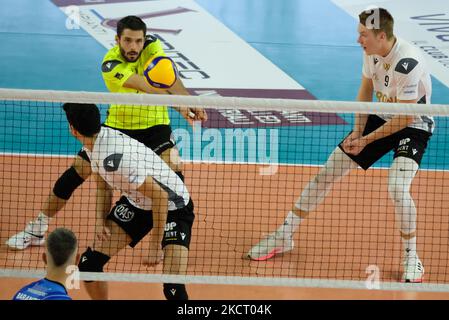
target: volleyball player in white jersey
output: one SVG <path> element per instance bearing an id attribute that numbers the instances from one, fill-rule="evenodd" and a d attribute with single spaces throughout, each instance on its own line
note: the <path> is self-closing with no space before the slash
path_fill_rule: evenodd
<path id="1" fill-rule="evenodd" d="M 91 166 L 97 185 L 96 197 L 97 201 L 96 237 L 92 248 L 88 247 L 81 257 L 79 265 L 80 272 L 103 272 L 103 268 L 110 258 L 128 245 L 133 247 L 152 230 L 150 250 L 154 253 L 149 263 L 154 265 L 164 260 L 163 272 L 169 274 L 185 274 L 187 267 L 188 251 L 191 235 L 191 230 L 194 219 L 193 206 L 188 190 L 177 174 L 153 151 L 141 143 L 114 129 L 101 126 L 99 109 L 93 104 L 84 104 L 66 103 L 63 107 L 70 125 L 72 135 L 80 141 L 91 162 Z M 187 300 L 188 296 L 184 284 L 165 283 L 164 294 L 168 300 Z M 85 282 L 86 288 L 92 299 L 108 299 L 107 282 Z M 122 195 L 112 209 L 112 189 L 121 191 Z"/>
<path id="2" fill-rule="evenodd" d="M 324 199 L 334 184 L 351 170 L 359 166 L 366 170 L 389 151 L 394 150 L 394 160 L 389 170 L 388 189 L 390 197 L 393 201 L 403 246 L 404 262 L 403 282 L 422 282 L 424 269 L 417 253 L 416 236 L 416 208 L 410 193 L 410 186 L 417 172 L 428 142 L 434 129 L 434 119 L 429 116 L 413 116 L 383 115 L 356 115 L 353 130 L 332 153 L 325 165 L 314 179 L 306 186 L 293 208 L 288 214 L 282 226 L 251 248 L 247 256 L 254 260 L 266 260 L 279 253 L 287 252 L 293 249 L 293 234 L 298 228 L 300 224 Z M 359 15 L 358 42 L 364 50 L 362 79 L 357 100 L 369 102 L 375 97 L 379 102 L 420 103 L 430 103 L 431 95 L 431 79 L 425 62 L 419 51 L 410 44 L 394 36 L 393 31 L 393 18 L 387 10 L 380 8 L 363 12 Z"/>

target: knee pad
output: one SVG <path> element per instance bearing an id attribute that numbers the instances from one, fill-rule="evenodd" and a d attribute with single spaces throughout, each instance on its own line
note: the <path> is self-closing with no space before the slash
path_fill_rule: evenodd
<path id="1" fill-rule="evenodd" d="M 403 157 L 397 157 L 394 161 L 390 169 L 388 185 L 389 196 L 394 202 L 396 216 L 400 229 L 403 234 L 410 234 L 416 231 L 416 207 L 410 193 L 410 187 L 418 169 L 418 165 L 414 160 Z"/>
<path id="2" fill-rule="evenodd" d="M 409 158 L 402 157 L 398 157 L 394 160 L 389 172 L 388 189 L 391 199 L 396 202 L 399 202 L 410 197 L 409 192 L 412 182 L 419 168 L 418 164 L 413 160 Z"/>
<path id="3" fill-rule="evenodd" d="M 73 166 L 72 166 L 64 172 L 59 178 L 56 182 L 53 189 L 53 193 L 58 197 L 65 200 L 68 200 L 76 189 L 85 181 L 77 172 Z"/>
<path id="4" fill-rule="evenodd" d="M 92 250 L 89 246 L 86 251 L 81 255 L 80 260 L 78 266 L 80 272 L 103 272 L 103 268 L 106 263 L 110 260 L 110 257 L 100 252 Z M 88 282 L 90 281 L 85 281 Z"/>
<path id="5" fill-rule="evenodd" d="M 164 283 L 163 288 L 164 286 L 164 294 L 167 300 L 188 300 L 188 295 L 186 289 L 185 284 Z"/>

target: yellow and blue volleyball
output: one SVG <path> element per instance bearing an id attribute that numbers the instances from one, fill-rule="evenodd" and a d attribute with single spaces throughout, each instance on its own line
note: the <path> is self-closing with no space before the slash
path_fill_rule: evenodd
<path id="1" fill-rule="evenodd" d="M 165 89 L 169 88 L 176 82 L 177 78 L 177 71 L 175 63 L 171 58 L 163 56 L 159 56 L 148 60 L 144 66 L 143 74 L 148 84 L 153 87 L 158 88 Z"/>

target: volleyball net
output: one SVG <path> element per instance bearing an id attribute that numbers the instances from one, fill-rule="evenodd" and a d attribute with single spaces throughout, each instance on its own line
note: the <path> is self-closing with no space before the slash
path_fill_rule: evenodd
<path id="1" fill-rule="evenodd" d="M 23 250 L 13 250 L 4 243 L 35 218 L 52 191 L 55 181 L 72 163 L 81 146 L 70 133 L 62 104 L 68 102 L 98 104 L 104 121 L 110 104 L 145 106 L 203 107 L 209 116 L 207 121 L 190 124 L 176 111 L 169 107 L 173 139 L 182 159 L 185 182 L 194 203 L 196 217 L 192 230 L 187 275 L 168 275 L 162 273 L 162 264 L 154 268 L 145 267 L 142 262 L 148 256 L 149 241 L 147 236 L 134 248 L 126 247 L 106 264 L 104 273 L 81 273 L 81 279 L 119 281 L 294 286 L 336 288 L 374 288 L 390 290 L 449 291 L 448 256 L 449 222 L 449 190 L 447 186 L 449 163 L 448 125 L 449 105 L 437 105 L 224 97 L 211 95 L 201 96 L 137 95 L 103 93 L 0 89 L 0 186 L 1 226 L 0 277 L 36 277 L 44 275 L 43 246 L 30 246 Z M 355 114 L 372 115 L 377 114 L 410 115 L 428 125 L 430 117 L 434 119 L 429 140 L 418 172 L 411 185 L 410 193 L 416 207 L 417 250 L 426 270 L 424 284 L 401 284 L 403 251 L 391 188 L 391 170 L 393 152 L 387 153 L 368 170 L 355 168 L 334 185 L 325 198 L 316 204 L 293 237 L 293 250 L 264 261 L 253 261 L 246 256 L 252 247 L 279 227 L 306 187 L 313 181 L 337 146 L 353 128 Z M 92 245 L 95 235 L 96 213 L 95 182 L 88 178 L 74 193 L 63 209 L 51 220 L 49 232 L 57 227 L 65 227 L 74 231 L 78 237 L 80 253 Z M 407 149 L 407 142 L 399 139 L 396 147 Z"/>

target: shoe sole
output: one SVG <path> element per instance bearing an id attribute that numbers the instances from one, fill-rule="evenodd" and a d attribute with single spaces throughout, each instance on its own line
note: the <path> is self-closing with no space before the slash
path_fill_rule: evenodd
<path id="1" fill-rule="evenodd" d="M 40 246 L 44 245 L 45 241 L 45 239 L 40 239 L 42 240 L 37 240 L 31 241 L 31 243 L 23 247 L 19 247 L 10 245 L 7 243 L 6 244 L 7 247 L 12 250 L 19 251 L 25 250 L 27 248 L 31 246 Z"/>
<path id="2" fill-rule="evenodd" d="M 259 257 L 253 257 L 249 254 L 246 256 L 250 259 L 254 261 L 265 261 L 275 256 L 276 255 L 288 252 L 292 250 L 294 248 L 292 248 L 285 250 L 279 249 L 277 248 L 268 253 L 267 255 Z"/>
<path id="3" fill-rule="evenodd" d="M 421 283 L 423 282 L 423 278 L 419 279 L 417 279 L 409 280 L 411 279 L 401 280 L 402 283 Z"/>

